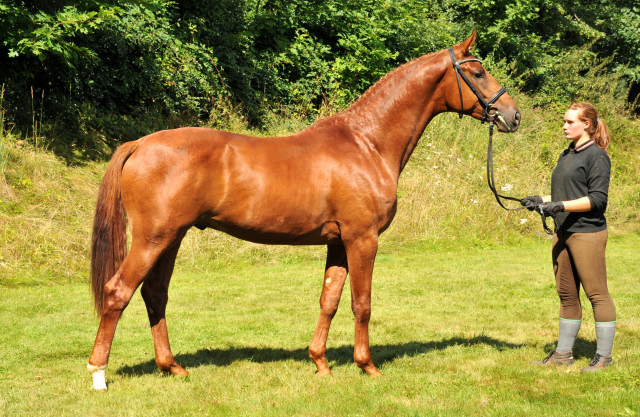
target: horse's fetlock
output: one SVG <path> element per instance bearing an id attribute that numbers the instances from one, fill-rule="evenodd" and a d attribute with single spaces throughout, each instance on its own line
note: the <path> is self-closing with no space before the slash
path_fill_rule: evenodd
<path id="1" fill-rule="evenodd" d="M 359 368 L 364 369 L 370 367 L 372 364 L 371 356 L 356 352 L 355 354 L 354 352 L 354 360 L 356 364 Z"/>
<path id="2" fill-rule="evenodd" d="M 92 377 L 93 381 L 92 389 L 99 391 L 106 391 L 107 387 L 105 378 L 105 374 L 107 365 L 95 366 L 88 363 L 87 368 Z"/>
<path id="3" fill-rule="evenodd" d="M 324 358 L 326 352 L 326 348 L 322 347 L 318 347 L 310 346 L 309 349 L 309 356 L 311 360 L 315 362 Z"/>
<path id="4" fill-rule="evenodd" d="M 156 359 L 156 364 L 159 369 L 163 372 L 170 372 L 171 366 L 172 366 L 174 362 L 173 358 L 172 357 L 170 361 L 166 360 Z"/>

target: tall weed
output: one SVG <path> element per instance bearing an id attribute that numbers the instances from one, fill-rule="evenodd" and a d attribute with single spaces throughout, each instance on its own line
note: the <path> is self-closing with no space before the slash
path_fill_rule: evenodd
<path id="1" fill-rule="evenodd" d="M 1 201 L 12 196 L 11 190 L 6 181 L 6 171 L 8 163 L 8 146 L 9 136 L 5 129 L 6 112 L 4 107 L 5 87 L 4 82 L 0 91 L 0 201 Z"/>

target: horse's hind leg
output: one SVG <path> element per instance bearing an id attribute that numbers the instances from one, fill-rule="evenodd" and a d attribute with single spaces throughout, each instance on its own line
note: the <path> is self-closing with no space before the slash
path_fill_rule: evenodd
<path id="1" fill-rule="evenodd" d="M 168 334 L 165 316 L 166 306 L 168 299 L 168 288 L 180 243 L 179 241 L 162 255 L 143 284 L 141 290 L 141 294 L 145 302 L 147 309 L 154 343 L 156 364 L 160 370 L 176 375 L 188 375 L 188 372 L 176 362 L 171 351 Z"/>
<path id="2" fill-rule="evenodd" d="M 316 375 L 320 376 L 332 373 L 326 361 L 326 343 L 331 322 L 337 310 L 343 288 L 347 275 L 347 258 L 344 246 L 342 244 L 328 245 L 328 251 L 322 293 L 320 299 L 320 303 L 321 311 L 315 332 L 309 348 L 309 355 L 317 367 L 318 371 Z"/>
<path id="3" fill-rule="evenodd" d="M 93 377 L 93 388 L 97 390 L 106 390 L 105 373 L 112 343 L 118 321 L 131 299 L 135 291 L 148 274 L 158 259 L 170 244 L 151 243 L 142 237 L 138 238 L 134 235 L 130 251 L 115 275 L 105 284 L 103 309 L 100 323 L 94 345 L 89 361 L 88 368 Z"/>

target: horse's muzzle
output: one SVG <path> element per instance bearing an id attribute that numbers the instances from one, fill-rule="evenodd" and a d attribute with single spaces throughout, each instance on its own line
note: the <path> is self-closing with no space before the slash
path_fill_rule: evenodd
<path id="1" fill-rule="evenodd" d="M 495 121 L 499 131 L 508 133 L 517 131 L 519 127 L 521 119 L 520 111 L 516 110 L 511 112 L 505 112 L 506 114 L 500 112 L 496 112 L 495 117 Z"/>

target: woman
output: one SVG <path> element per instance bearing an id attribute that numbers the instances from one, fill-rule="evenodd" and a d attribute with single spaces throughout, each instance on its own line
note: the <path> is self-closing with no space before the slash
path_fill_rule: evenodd
<path id="1" fill-rule="evenodd" d="M 611 163 L 607 150 L 610 139 L 608 129 L 604 122 L 598 118 L 595 108 L 590 103 L 575 103 L 565 112 L 563 129 L 565 138 L 573 142 L 560 156 L 552 175 L 550 196 L 532 196 L 524 198 L 521 203 L 531 209 L 540 205 L 544 214 L 553 216 L 556 226 L 553 242 L 552 256 L 558 294 L 561 302 L 559 325 L 559 335 L 557 347 L 544 360 L 533 363 L 541 365 L 555 364 L 570 365 L 574 363 L 572 349 L 581 324 L 582 312 L 579 295 L 579 289 L 581 284 L 594 310 L 597 344 L 596 354 L 588 366 L 582 369 L 582 373 L 597 371 L 613 363 L 611 354 L 616 324 L 615 306 L 608 292 L 605 259 L 605 251 L 608 233 L 604 215 L 607 204 Z"/>

